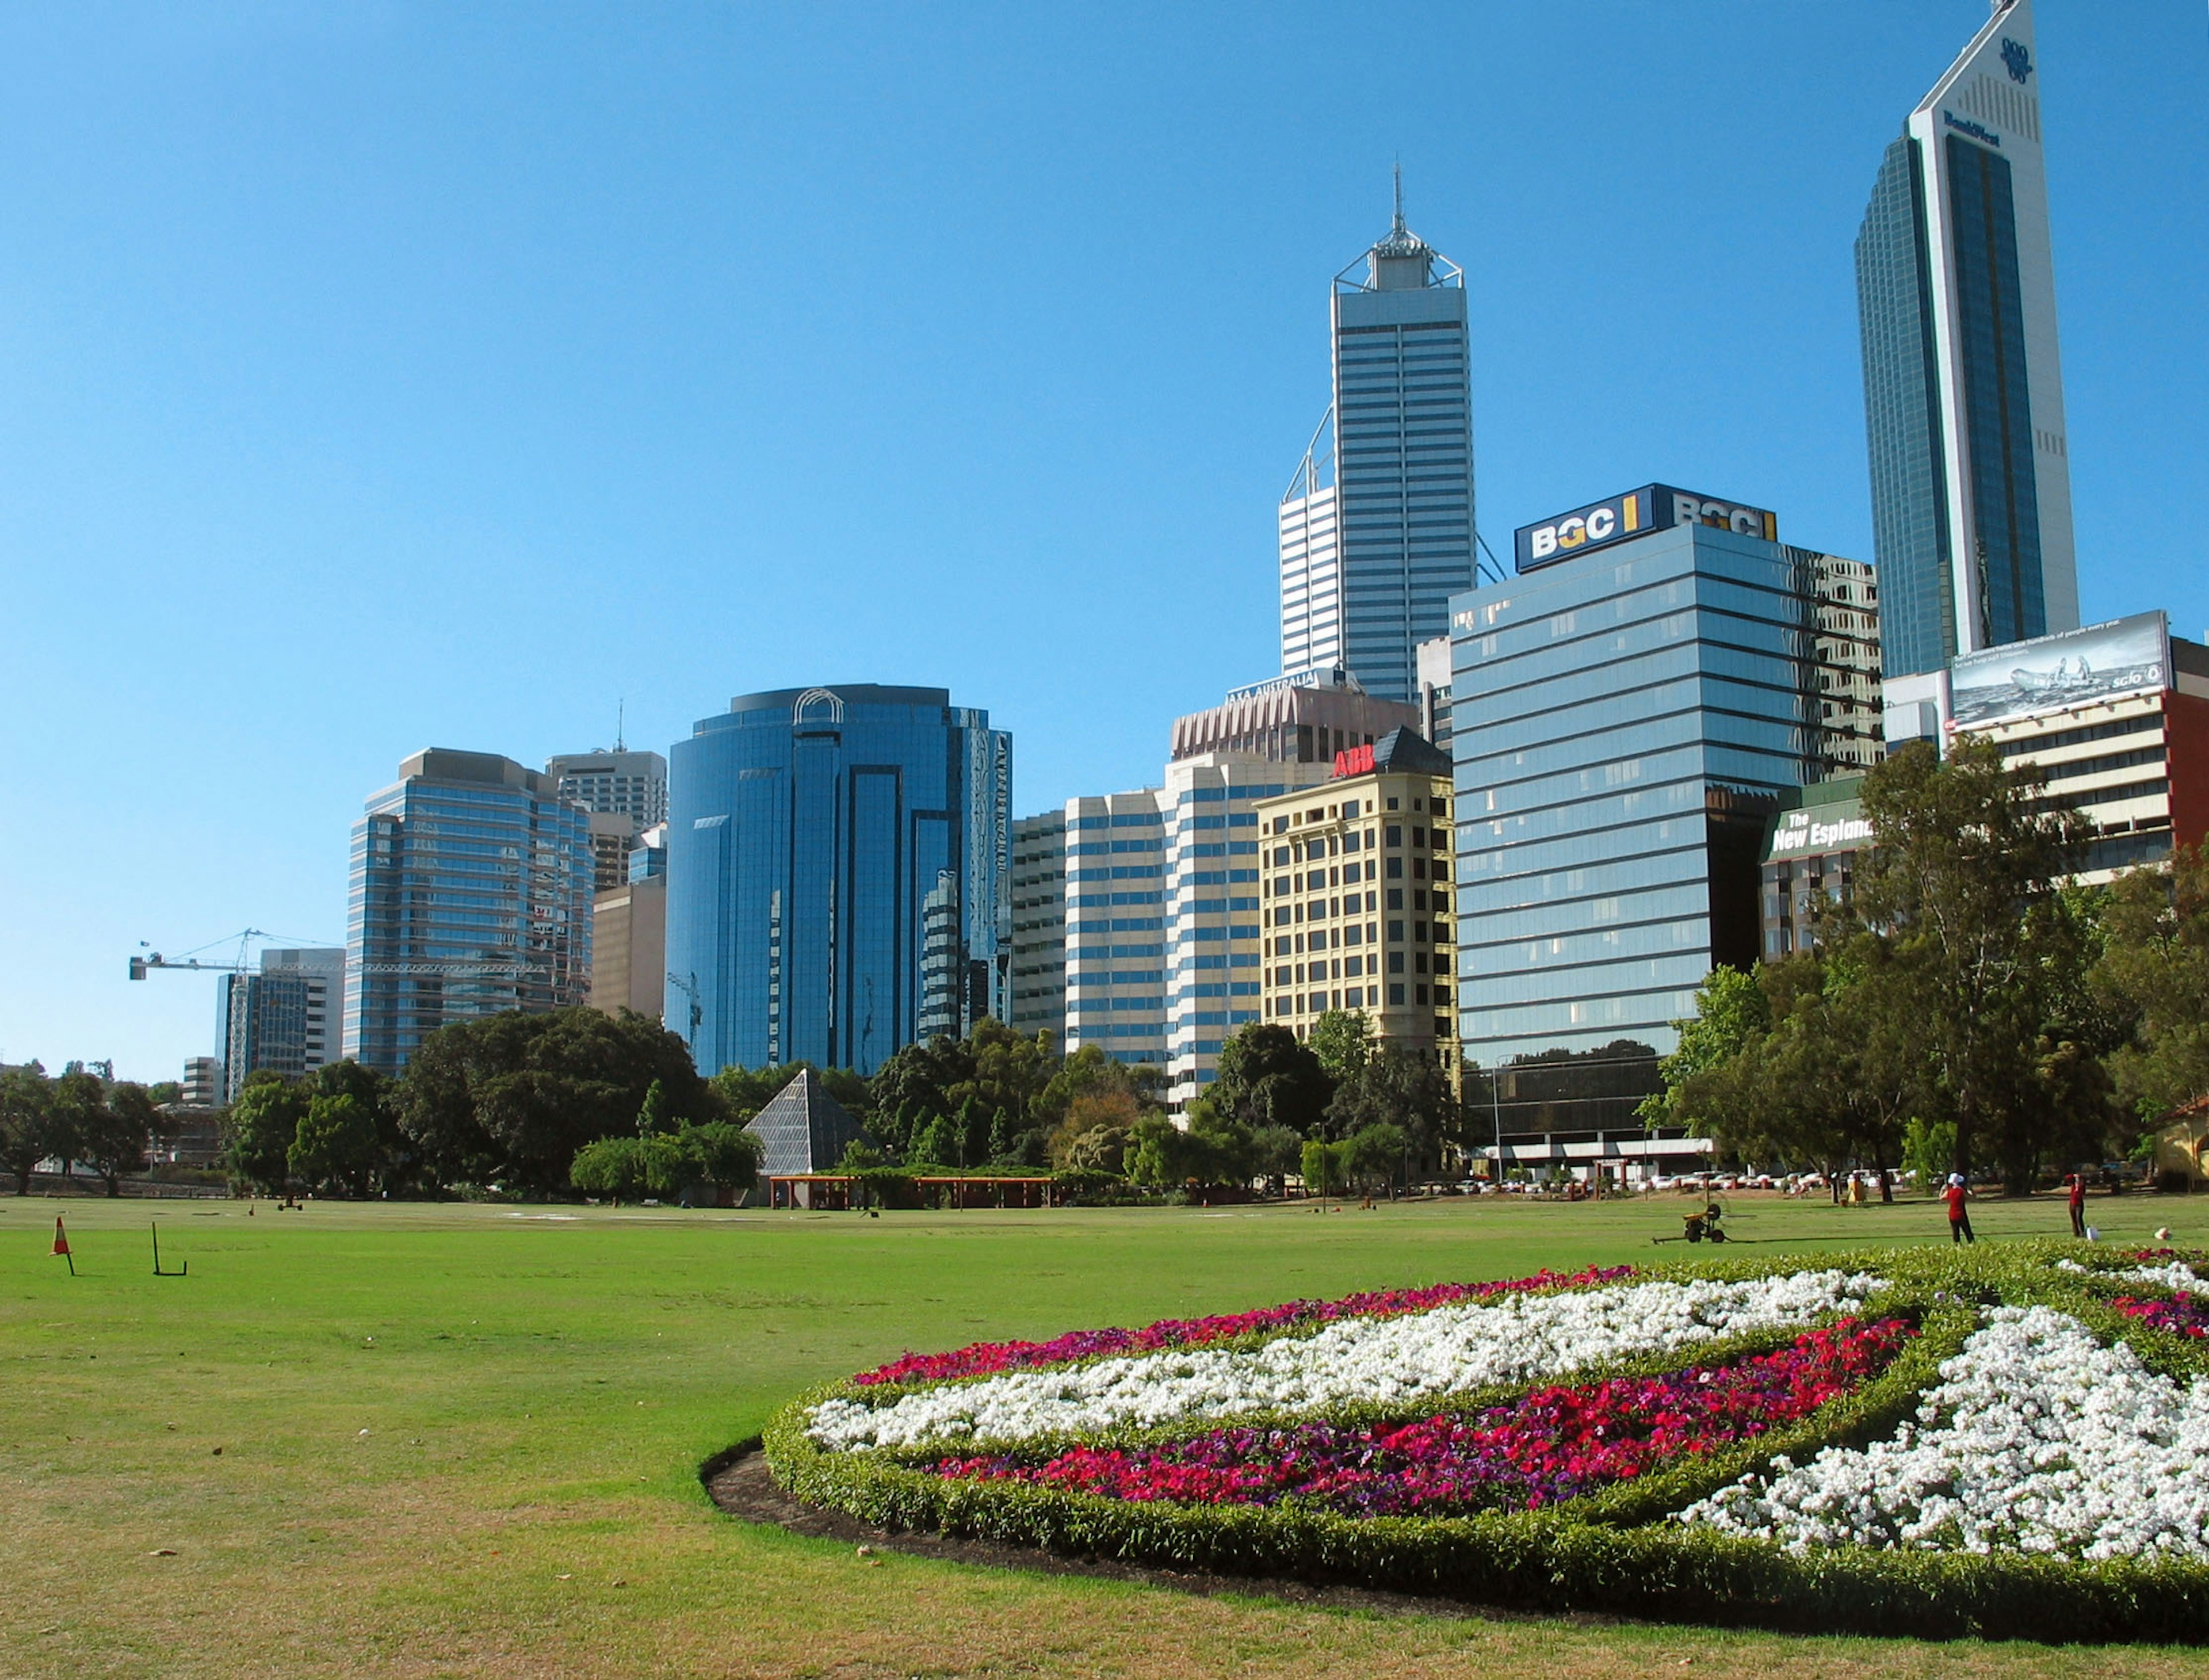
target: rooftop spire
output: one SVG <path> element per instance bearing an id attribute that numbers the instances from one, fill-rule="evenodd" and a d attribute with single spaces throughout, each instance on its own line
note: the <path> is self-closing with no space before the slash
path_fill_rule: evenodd
<path id="1" fill-rule="evenodd" d="M 1400 238 L 1407 232 L 1404 214 L 1403 195 L 1400 160 L 1397 160 L 1393 166 L 1393 211 L 1391 232 L 1393 237 Z"/>

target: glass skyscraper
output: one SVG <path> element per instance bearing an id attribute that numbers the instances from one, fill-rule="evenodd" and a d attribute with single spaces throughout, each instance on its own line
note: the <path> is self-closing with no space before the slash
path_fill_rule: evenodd
<path id="1" fill-rule="evenodd" d="M 1332 292 L 1333 403 L 1279 507 L 1281 649 L 1284 673 L 1345 666 L 1370 695 L 1405 702 L 1417 699 L 1417 644 L 1448 632 L 1450 597 L 1475 585 L 1474 484 L 1466 304 L 1461 272 L 1405 227 L 1399 191 L 1391 232 L 1336 278 Z"/>
<path id="2" fill-rule="evenodd" d="M 1748 967 L 1759 954 L 1758 867 L 1767 818 L 1780 795 L 1858 761 L 1878 733 L 1877 697 L 1861 683 L 1862 641 L 1877 632 L 1869 604 L 1851 603 L 1850 627 L 1835 624 L 1835 562 L 1738 529 L 1683 522 L 1580 552 L 1457 599 L 1453 636 L 1460 1036 L 1466 1053 L 1487 1066 L 1550 1050 L 1591 1051 L 1627 1039 L 1668 1051 L 1676 1041 L 1670 1022 L 1694 1014 L 1694 994 L 1714 964 Z"/>
<path id="3" fill-rule="evenodd" d="M 986 711 L 953 707 L 942 689 L 850 685 L 741 695 L 671 750 L 667 959 L 671 1015 L 702 1070 L 808 1061 L 870 1073 L 900 1046 L 938 1032 L 962 1034 L 984 1015 L 1004 1015 L 1009 975 L 1010 735 L 990 727 Z"/>
<path id="4" fill-rule="evenodd" d="M 496 755 L 430 749 L 403 762 L 399 782 L 371 797 L 352 833 L 346 981 L 346 1046 L 361 1063 L 392 1072 L 402 1068 L 425 1035 L 450 1022 L 509 1011 L 580 1006 L 587 1002 L 591 967 L 593 869 L 587 811 L 558 793 L 554 779 Z"/>
<path id="5" fill-rule="evenodd" d="M 2077 627 L 2079 608 L 2031 0 L 2002 3 L 1911 117 L 1884 158 L 1856 245 L 1876 564 L 1880 569 L 1885 673 L 1890 677 L 1936 671 L 1955 655 Z"/>

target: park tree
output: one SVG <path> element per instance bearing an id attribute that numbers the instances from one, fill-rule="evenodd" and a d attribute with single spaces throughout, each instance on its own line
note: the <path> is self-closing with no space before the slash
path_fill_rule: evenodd
<path id="1" fill-rule="evenodd" d="M 1101 1086 L 1085 1090 L 1073 1099 L 1047 1141 L 1048 1161 L 1056 1170 L 1119 1170 L 1128 1140 L 1145 1112 L 1134 1093 L 1128 1088 Z"/>
<path id="2" fill-rule="evenodd" d="M 286 1082 L 280 1075 L 265 1069 L 249 1075 L 236 1099 L 227 1107 L 223 1123 L 226 1161 L 233 1177 L 270 1195 L 282 1195 L 289 1182 L 289 1155 L 310 1099 L 307 1091 Z"/>
<path id="3" fill-rule="evenodd" d="M 1332 1009 L 1318 1015 L 1309 1029 L 1307 1043 L 1327 1077 L 1339 1087 L 1363 1071 L 1374 1051 L 1371 1021 L 1362 1009 L 1347 1011 Z"/>
<path id="4" fill-rule="evenodd" d="M 2152 1126 L 2169 1111 L 2209 1093 L 2209 851 L 2186 846 L 2162 864 L 2128 871 L 2112 884 L 2103 918 L 2104 944 L 2092 973 L 2092 986 L 2123 1035 L 2107 1061 L 2116 1091 L 2141 1125 Z"/>
<path id="5" fill-rule="evenodd" d="M 78 1141 L 78 1155 L 99 1175 L 110 1197 L 120 1196 L 120 1178 L 126 1174 L 141 1172 L 148 1166 L 148 1147 L 157 1135 L 166 1132 L 168 1122 L 144 1085 L 133 1081 L 118 1081 L 105 1086 L 100 1101 L 89 1108 Z"/>
<path id="6" fill-rule="evenodd" d="M 1709 1135 L 1716 1116 L 1695 1113 L 1681 1093 L 1695 1077 L 1737 1055 L 1770 1029 L 1771 1015 L 1768 1000 L 1756 977 L 1723 964 L 1711 971 L 1695 995 L 1695 1015 L 1674 1024 L 1678 1034 L 1678 1047 L 1658 1063 L 1664 1088 L 1642 1101 L 1639 1112 L 1647 1126 L 1682 1125 L 1695 1135 Z"/>
<path id="7" fill-rule="evenodd" d="M 350 1098 L 368 1117 L 375 1139 L 369 1176 L 363 1183 L 362 1194 L 379 1189 L 389 1195 L 405 1195 L 418 1189 L 425 1181 L 421 1149 L 400 1126 L 397 1082 L 389 1075 L 349 1058 L 324 1064 L 302 1081 L 310 1102 L 317 1098 Z"/>
<path id="8" fill-rule="evenodd" d="M 105 1087 L 99 1078 L 73 1063 L 52 1084 L 49 1123 L 55 1147 L 52 1153 L 63 1161 L 65 1171 L 72 1163 L 86 1160 L 107 1122 Z"/>
<path id="9" fill-rule="evenodd" d="M 1286 1027 L 1254 1022 L 1239 1028 L 1221 1045 L 1211 1097 L 1220 1107 L 1250 1126 L 1283 1125 L 1308 1136 L 1321 1131 L 1333 1086 L 1316 1056 Z"/>
<path id="10" fill-rule="evenodd" d="M 1317 1137 L 1304 1140 L 1300 1151 L 1300 1174 L 1309 1194 L 1323 1196 L 1339 1194 L 1346 1183 L 1345 1159 L 1347 1144 L 1330 1142 Z"/>
<path id="11" fill-rule="evenodd" d="M 1031 1107 L 1035 1123 L 1053 1136 L 1062 1129 L 1072 1105 L 1083 1097 L 1111 1093 L 1124 1093 L 1134 1112 L 1157 1110 L 1160 1073 L 1156 1067 L 1124 1063 L 1112 1057 L 1094 1043 L 1080 1046 L 1057 1066 Z"/>
<path id="12" fill-rule="evenodd" d="M 68 1142 L 55 1123 L 53 1084 L 39 1062 L 0 1069 L 0 1164 L 15 1176 L 17 1195 L 27 1195 L 33 1175 L 41 1160 L 67 1153 Z"/>
<path id="13" fill-rule="evenodd" d="M 1444 1070 L 1433 1057 L 1401 1044 L 1384 1042 L 1334 1093 L 1325 1111 L 1325 1130 L 1332 1138 L 1345 1138 L 1379 1123 L 1401 1127 L 1412 1150 L 1412 1164 L 1423 1171 L 1439 1165 L 1445 1144 L 1455 1141 L 1461 1130 L 1457 1099 Z"/>
<path id="14" fill-rule="evenodd" d="M 1954 740 L 1945 762 L 1928 743 L 1909 743 L 1868 774 L 1862 799 L 1876 841 L 1857 866 L 1849 919 L 1876 934 L 1893 959 L 1876 977 L 1883 1008 L 1916 1034 L 1927 1076 L 1921 1111 L 1955 1123 L 1958 1171 L 1982 1146 L 2001 1162 L 2012 1192 L 2027 1190 L 2045 1132 L 2036 1109 L 2079 1059 L 2078 1023 L 2068 1018 L 2093 948 L 2080 903 L 2059 888 L 2082 854 L 2089 826 L 2074 810 L 2045 809 L 2031 772 L 2007 768 L 1996 744 L 1972 736 Z"/>
<path id="15" fill-rule="evenodd" d="M 1365 1125 L 1341 1141 L 1343 1168 L 1351 1181 L 1369 1189 L 1401 1180 L 1410 1157 L 1411 1138 L 1404 1127 L 1383 1122 Z"/>
<path id="16" fill-rule="evenodd" d="M 682 1039 L 630 1010 L 613 1018 L 594 1009 L 579 1008 L 532 1014 L 515 1012 L 448 1025 L 426 1037 L 411 1057 L 401 1089 L 400 1124 L 422 1151 L 426 1170 L 442 1183 L 502 1183 L 523 1191 L 550 1194 L 566 1187 L 574 1158 L 584 1145 L 602 1137 L 635 1135 L 636 1118 L 655 1080 L 663 1086 L 662 1112 L 679 1122 L 719 1116 L 716 1093 L 696 1074 Z"/>
<path id="17" fill-rule="evenodd" d="M 334 1187 L 357 1195 L 365 1195 L 376 1165 L 378 1141 L 374 1115 L 359 1097 L 349 1094 L 316 1095 L 309 1096 L 286 1157 L 290 1176 L 322 1191 Z"/>

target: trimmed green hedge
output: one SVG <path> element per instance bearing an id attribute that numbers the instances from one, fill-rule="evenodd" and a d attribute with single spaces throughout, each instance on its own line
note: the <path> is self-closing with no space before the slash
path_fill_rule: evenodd
<path id="1" fill-rule="evenodd" d="M 776 1481 L 796 1497 L 885 1526 L 931 1531 L 1184 1569 L 1299 1578 L 1532 1608 L 1605 1611 L 1663 1619 L 1748 1623 L 1791 1629 L 2071 1641 L 2209 1641 L 2209 1566 L 1844 1547 L 1795 1549 L 1669 1521 L 1670 1514 L 1783 1455 L 1799 1460 L 1826 1444 L 1862 1445 L 1891 1434 L 1975 1325 L 1979 1307 L 2000 1302 L 2057 1306 L 2135 1350 L 2151 1367 L 2182 1381 L 2209 1373 L 2209 1346 L 2151 1331 L 2104 1305 L 2109 1281 L 2053 1269 L 2057 1257 L 2109 1264 L 2109 1252 L 2065 1243 L 1958 1251 L 1950 1248 L 1680 1264 L 1645 1270 L 1647 1277 L 1735 1277 L 1832 1266 L 1878 1272 L 1889 1280 L 1866 1314 L 1906 1313 L 1923 1332 L 1881 1376 L 1799 1423 L 1586 1497 L 1534 1511 L 1439 1517 L 1354 1518 L 1305 1507 L 1129 1502 L 1033 1484 L 939 1478 L 906 1460 L 938 1454 L 822 1451 L 804 1432 L 811 1407 L 833 1396 L 887 1400 L 901 1388 L 832 1383 L 798 1397 L 768 1424 L 762 1442 Z M 1707 1363 L 1777 1344 L 1768 1334 L 1575 1373 L 1574 1382 Z M 1494 1401 L 1520 1389 L 1429 1401 L 1412 1415 Z M 1332 1422 L 1381 1422 L 1375 1407 L 1327 1413 Z M 1188 1421 L 1167 1430 L 1129 1431 L 1129 1441 L 1189 1433 Z"/>

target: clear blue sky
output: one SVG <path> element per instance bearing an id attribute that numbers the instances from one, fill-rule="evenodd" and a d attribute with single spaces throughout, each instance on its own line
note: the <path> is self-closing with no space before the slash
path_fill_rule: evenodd
<path id="1" fill-rule="evenodd" d="M 1883 145 L 1985 15 L 1982 0 L 1549 4 L 810 7 L 312 4 L 16 7 L 0 18 L 0 566 L 9 608 L 0 689 L 9 771 L 0 809 L 0 1059 L 115 1057 L 123 1075 L 160 1079 L 212 1045 L 211 982 L 123 978 L 138 939 L 173 952 L 243 927 L 341 939 L 348 825 L 405 754 L 435 743 L 532 761 L 608 742 L 623 695 L 630 743 L 662 748 L 741 690 L 852 680 L 940 683 L 1013 731 L 1020 810 L 1155 778 L 1172 716 L 1274 669 L 1273 504 L 1325 403 L 1327 282 L 1387 226 L 1389 162 L 1402 158 L 1411 223 L 1470 275 L 1481 525 L 1499 549 L 1514 525 L 1653 478 L 1775 508 L 1791 539 L 1870 557 L 1851 244 Z M 2207 627 L 2209 33 L 2201 5 L 2041 0 L 2038 27 L 2084 609 L 2089 619 L 2164 605 L 2183 635 Z"/>

